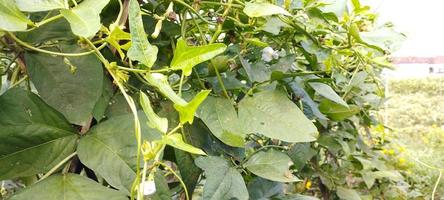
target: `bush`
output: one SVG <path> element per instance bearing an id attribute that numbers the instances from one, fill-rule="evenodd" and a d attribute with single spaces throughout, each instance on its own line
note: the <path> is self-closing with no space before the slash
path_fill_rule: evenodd
<path id="1" fill-rule="evenodd" d="M 382 69 L 389 65 L 386 61 L 393 41 L 377 35 L 378 31 L 391 33 L 391 26 L 374 27 L 376 15 L 357 0 L 353 0 L 350 8 L 342 1 L 327 3 L 315 0 L 266 2 L 248 2 L 241 0 L 219 2 L 207 1 L 172 1 L 100 0 L 46 1 L 6 0 L 0 2 L 0 22 L 3 61 L 2 70 L 4 90 L 0 100 L 0 179 L 13 179 L 24 184 L 24 188 L 9 199 L 91 199 L 198 199 L 311 199 L 317 197 L 325 199 L 354 199 L 378 197 L 407 197 L 402 188 L 403 178 L 378 150 L 383 146 L 369 138 L 369 127 L 380 125 L 374 114 L 384 100 L 384 89 L 378 78 Z M 396 32 L 387 38 L 401 37 Z"/>

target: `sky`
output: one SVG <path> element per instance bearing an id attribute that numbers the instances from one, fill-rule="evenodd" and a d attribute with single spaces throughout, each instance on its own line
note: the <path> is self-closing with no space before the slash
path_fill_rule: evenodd
<path id="1" fill-rule="evenodd" d="M 371 6 L 379 15 L 380 22 L 392 22 L 395 26 L 396 30 L 407 35 L 407 39 L 402 44 L 399 50 L 393 53 L 394 56 L 419 56 L 423 57 L 444 56 L 444 0 L 361 0 L 362 4 Z"/>

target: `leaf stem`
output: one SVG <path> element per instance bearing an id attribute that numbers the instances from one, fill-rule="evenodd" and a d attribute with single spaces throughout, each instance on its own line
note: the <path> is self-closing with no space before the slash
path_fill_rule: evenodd
<path id="1" fill-rule="evenodd" d="M 187 188 L 185 184 L 179 175 L 170 167 L 164 163 L 162 162 L 158 162 L 158 164 L 163 166 L 166 169 L 172 173 L 179 181 L 184 190 L 186 198 L 188 200 L 190 199 L 189 196 Z"/>
<path id="2" fill-rule="evenodd" d="M 73 152 L 73 153 L 69 155 L 64 159 L 61 161 L 55 166 L 51 169 L 43 176 L 38 180 L 40 181 L 48 177 L 53 174 L 53 173 L 65 163 L 69 160 L 73 158 L 76 154 L 77 156 L 77 152 Z"/>
<path id="3" fill-rule="evenodd" d="M 176 2 L 182 5 L 190 10 L 200 18 L 200 19 L 209 24 L 215 25 L 217 23 L 211 22 L 207 20 L 194 9 L 194 8 L 183 1 L 181 0 L 173 0 Z"/>
<path id="4" fill-rule="evenodd" d="M 9 32 L 8 31 L 8 35 L 19 44 L 29 49 L 39 52 L 53 55 L 71 57 L 76 57 L 88 55 L 95 52 L 95 50 L 91 50 L 86 52 L 76 53 L 65 53 L 50 51 L 38 48 L 31 45 L 19 39 L 13 34 Z M 100 46 L 96 48 L 99 49 L 99 50 L 105 47 L 107 43 L 104 43 Z"/>
<path id="5" fill-rule="evenodd" d="M 439 174 L 439 175 L 437 179 L 437 180 L 433 189 L 431 200 L 434 200 L 435 198 L 435 194 L 437 190 L 437 189 L 442 177 L 442 172 L 440 169 Z"/>

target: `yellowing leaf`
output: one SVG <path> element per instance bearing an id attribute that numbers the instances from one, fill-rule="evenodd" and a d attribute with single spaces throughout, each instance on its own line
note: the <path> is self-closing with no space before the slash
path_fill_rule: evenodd
<path id="1" fill-rule="evenodd" d="M 144 112 L 146 115 L 148 120 L 148 124 L 151 128 L 155 128 L 164 133 L 166 133 L 168 129 L 168 121 L 166 118 L 162 118 L 157 115 L 153 110 L 151 106 L 151 104 L 148 97 L 145 93 L 141 92 L 140 93 L 140 103 L 142 107 Z"/>
<path id="2" fill-rule="evenodd" d="M 193 100 L 185 105 L 183 105 L 175 104 L 174 107 L 179 113 L 180 120 L 181 124 L 185 124 L 187 122 L 191 124 L 193 123 L 195 112 L 196 114 L 197 109 L 202 102 L 203 102 L 210 92 L 210 90 L 201 90 L 193 99 Z"/>
<path id="3" fill-rule="evenodd" d="M 283 8 L 269 3 L 261 3 L 257 2 L 257 3 L 246 2 L 245 5 L 245 7 L 243 11 L 246 14 L 250 17 L 259 17 L 268 16 L 276 14 L 281 14 L 289 16 L 291 16 L 291 14 Z"/>
<path id="4" fill-rule="evenodd" d="M 225 51 L 227 45 L 220 43 L 218 43 L 200 46 L 187 46 L 186 41 L 181 38 L 177 42 L 176 48 L 174 52 L 174 56 L 171 63 L 171 68 L 174 70 L 181 70 L 187 76 L 191 75 L 192 68 L 198 64 L 204 62 L 213 58 L 219 54 Z"/>
<path id="5" fill-rule="evenodd" d="M 137 0 L 130 0 L 129 7 L 129 22 L 131 38 L 131 46 L 128 51 L 127 56 L 132 60 L 138 61 L 147 67 L 147 68 L 151 68 L 155 62 L 157 58 L 158 48 L 155 46 L 150 44 L 147 38 L 147 35 L 144 30 L 141 12 L 139 4 Z"/>
<path id="6" fill-rule="evenodd" d="M 193 154 L 206 155 L 206 153 L 202 151 L 202 150 L 184 142 L 181 134 L 177 133 L 173 133 L 175 134 L 168 135 L 163 138 L 163 142 L 166 144 L 178 149 L 188 152 Z"/>
<path id="7" fill-rule="evenodd" d="M 120 27 L 116 26 L 114 28 L 113 26 L 110 34 L 109 37 L 106 38 L 106 41 L 116 49 L 121 59 L 124 59 L 125 55 L 122 49 L 126 50 L 127 48 L 124 46 L 128 44 L 131 39 L 130 33 L 128 33 L 122 30 Z M 122 41 L 129 41 L 123 45 L 120 45 L 121 40 Z"/>
<path id="8" fill-rule="evenodd" d="M 180 122 L 183 124 L 187 122 L 191 124 L 194 120 L 194 116 L 198 107 L 204 100 L 210 92 L 210 90 L 203 90 L 196 95 L 193 100 L 189 103 L 175 93 L 169 84 L 165 75 L 158 73 L 149 73 L 145 75 L 145 78 L 149 84 L 157 88 L 160 92 L 174 103 L 174 108 L 179 112 Z"/>
<path id="9" fill-rule="evenodd" d="M 14 0 L 1 0 L 0 3 L 0 28 L 1 30 L 12 31 L 23 31 L 27 29 L 27 25 L 32 23 L 17 7 L 15 4 Z"/>
<path id="10" fill-rule="evenodd" d="M 60 11 L 63 16 L 67 19 L 70 24 L 72 32 L 77 36 L 86 37 L 90 37 L 96 34 L 99 30 L 101 26 L 100 19 L 100 14 L 103 8 L 108 4 L 109 0 L 86 0 L 77 6 L 71 9 L 64 9 Z"/>

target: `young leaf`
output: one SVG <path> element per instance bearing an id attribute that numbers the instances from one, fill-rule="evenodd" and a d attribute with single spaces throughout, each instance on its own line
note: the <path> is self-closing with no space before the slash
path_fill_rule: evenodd
<path id="1" fill-rule="evenodd" d="M 206 153 L 202 151 L 202 150 L 184 142 L 181 134 L 177 133 L 173 133 L 175 134 L 168 135 L 163 138 L 163 142 L 166 144 L 178 149 L 194 154 L 202 155 L 206 155 Z"/>
<path id="2" fill-rule="evenodd" d="M 318 133 L 316 126 L 302 113 L 302 111 L 281 92 L 277 91 L 262 91 L 264 92 L 257 93 L 252 97 L 245 97 L 239 104 L 239 118 L 242 124 L 246 133 L 259 133 L 271 138 L 277 139 L 288 142 L 308 142 L 316 140 Z"/>
<path id="3" fill-rule="evenodd" d="M 77 6 L 71 9 L 64 9 L 60 10 L 61 14 L 67 19 L 70 24 L 72 32 L 77 36 L 86 37 L 90 37 L 95 35 L 99 30 L 101 25 L 100 18 L 100 14 L 102 10 L 109 2 L 109 0 L 85 0 Z"/>
<path id="4" fill-rule="evenodd" d="M 36 12 L 47 11 L 57 9 L 69 9 L 68 4 L 65 4 L 65 0 L 15 0 L 17 7 L 21 10 L 27 12 Z"/>
<path id="5" fill-rule="evenodd" d="M 15 0 L 1 0 L 0 3 L 0 30 L 11 31 L 23 31 L 27 29 L 27 25 L 32 23 L 17 7 L 14 1 Z"/>
<path id="6" fill-rule="evenodd" d="M 245 5 L 243 12 L 250 17 L 259 17 L 268 16 L 276 14 L 280 14 L 284 15 L 291 16 L 291 14 L 283 8 L 275 5 L 273 4 L 262 2 L 253 2 L 255 3 L 250 2 L 246 2 Z"/>
<path id="7" fill-rule="evenodd" d="M 328 85 L 323 83 L 317 82 L 309 82 L 308 84 L 318 93 L 322 96 L 330 100 L 342 105 L 346 107 L 348 107 L 348 105 L 332 88 Z"/>
<path id="8" fill-rule="evenodd" d="M 179 38 L 177 42 L 176 47 L 172 61 L 170 65 L 173 70 L 181 70 L 187 76 L 191 75 L 192 68 L 198 64 L 204 62 L 213 58 L 219 54 L 225 51 L 227 45 L 220 43 L 218 43 L 200 46 L 188 46 L 183 38 Z"/>
<path id="9" fill-rule="evenodd" d="M 162 94 L 168 98 L 174 103 L 174 107 L 179 113 L 180 123 L 184 124 L 187 122 L 191 124 L 193 122 L 195 113 L 198 107 L 208 95 L 210 92 L 210 90 L 203 90 L 197 94 L 191 102 L 187 102 L 175 93 L 169 84 L 166 76 L 162 74 L 158 73 L 146 73 L 145 78 L 150 84 L 158 89 Z"/>
<path id="10" fill-rule="evenodd" d="M 211 91 L 209 90 L 202 90 L 188 103 L 185 105 L 174 104 L 174 108 L 179 112 L 180 122 L 181 124 L 185 124 L 187 122 L 191 124 L 193 123 L 194 117 L 195 114 L 199 106 L 205 99 Z"/>
<path id="11" fill-rule="evenodd" d="M 39 173 L 45 173 L 66 157 L 75 151 L 77 137 L 75 131 L 62 115 L 39 98 L 36 94 L 18 88 L 9 90 L 0 97 L 0 166 L 5 166 L 0 168 L 0 180 L 29 176 Z"/>
<path id="12" fill-rule="evenodd" d="M 155 46 L 150 44 L 147 38 L 147 35 L 144 30 L 141 12 L 139 4 L 137 0 L 130 0 L 129 7 L 129 22 L 131 38 L 131 46 L 128 51 L 127 55 L 131 60 L 135 60 L 140 62 L 148 68 L 151 68 L 157 59 L 158 48 Z"/>
<path id="13" fill-rule="evenodd" d="M 90 179 L 79 175 L 69 173 L 71 174 L 59 175 L 55 175 L 41 181 L 24 189 L 16 194 L 9 199 L 12 200 L 24 200 L 37 199 L 54 200 L 69 199 L 73 200 L 76 199 L 101 200 L 105 199 L 110 200 L 124 200 L 128 199 L 125 194 L 115 190 L 105 187 Z"/>
<path id="14" fill-rule="evenodd" d="M 237 115 L 236 111 L 231 103 L 229 99 L 224 98 L 208 97 L 202 104 L 199 109 L 197 114 L 200 119 L 204 122 L 211 131 L 211 133 L 223 142 L 228 145 L 238 147 L 244 147 L 245 142 L 244 139 L 245 134 L 241 128 Z"/>
<path id="15" fill-rule="evenodd" d="M 320 104 L 319 108 L 322 113 L 326 115 L 331 119 L 335 121 L 340 121 L 352 116 L 360 112 L 360 111 L 359 107 L 355 105 L 351 105 L 348 107 L 343 106 L 339 104 L 332 102 L 328 100 L 323 100 Z"/>
<path id="16" fill-rule="evenodd" d="M 125 55 L 122 49 L 126 49 L 123 47 L 128 44 L 131 39 L 131 34 L 124 31 L 119 27 L 118 26 L 114 26 L 111 31 L 110 35 L 106 39 L 107 42 L 115 48 L 118 52 L 121 59 L 125 59 Z M 128 42 L 123 45 L 120 44 L 121 41 L 126 41 Z"/>
<path id="17" fill-rule="evenodd" d="M 205 171 L 205 175 L 206 179 L 203 191 L 203 199 L 214 200 L 227 199 L 231 199 L 246 200 L 249 198 L 248 191 L 246 187 L 242 176 L 235 168 L 231 167 L 227 161 L 222 158 L 214 156 L 208 157 L 200 157 L 195 160 L 196 165 Z"/>
<path id="18" fill-rule="evenodd" d="M 246 162 L 244 166 L 250 171 L 260 177 L 275 181 L 282 182 L 290 182 L 301 181 L 291 173 L 288 167 L 293 164 L 293 163 L 288 155 L 282 152 L 271 149 L 267 151 L 262 151 L 255 154 Z"/>
<path id="19" fill-rule="evenodd" d="M 148 121 L 148 125 L 152 128 L 154 128 L 162 132 L 162 133 L 166 133 L 168 130 L 168 121 L 166 118 L 162 118 L 157 115 L 153 110 L 151 106 L 150 100 L 146 94 L 140 91 L 140 105 L 141 105 L 144 112 L 147 117 Z"/>

